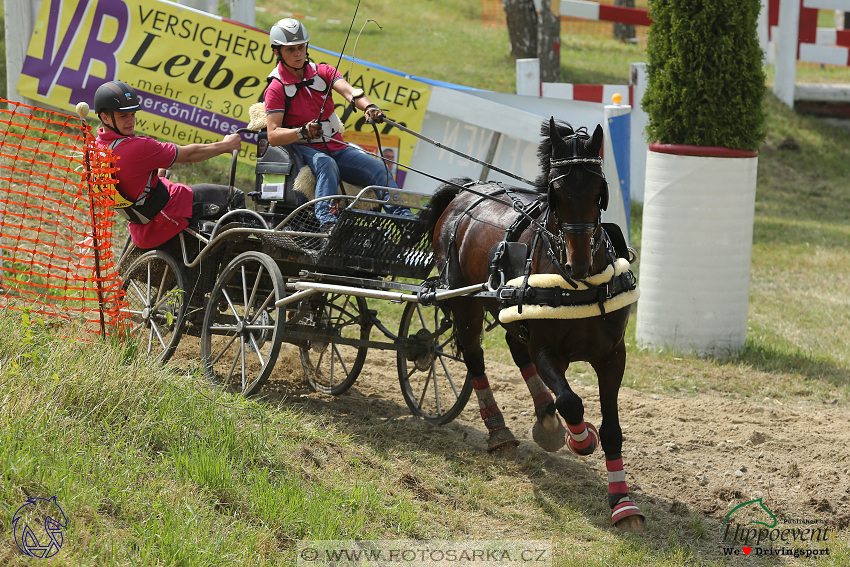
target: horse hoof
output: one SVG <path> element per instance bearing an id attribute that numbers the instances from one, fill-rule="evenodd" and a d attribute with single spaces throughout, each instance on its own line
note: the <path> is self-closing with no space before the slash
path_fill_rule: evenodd
<path id="1" fill-rule="evenodd" d="M 508 427 L 491 432 L 489 436 L 489 445 L 487 451 L 501 456 L 511 456 L 514 452 L 516 446 L 520 444 Z"/>
<path id="2" fill-rule="evenodd" d="M 625 531 L 642 532 L 645 530 L 645 517 L 636 504 L 630 501 L 625 501 L 616 505 L 612 511 L 612 524 L 618 528 Z"/>
<path id="3" fill-rule="evenodd" d="M 559 417 L 554 416 L 557 421 L 557 430 L 550 431 L 543 427 L 539 421 L 535 422 L 531 429 L 530 433 L 533 440 L 542 448 L 548 452 L 555 452 L 562 448 L 566 443 L 567 431 Z"/>
<path id="4" fill-rule="evenodd" d="M 596 427 L 586 421 L 587 432 L 591 441 L 589 445 L 583 449 L 576 449 L 572 438 L 567 432 L 566 440 L 570 450 L 575 454 L 579 456 L 588 456 L 592 454 L 600 443 L 599 438 L 599 434 Z"/>

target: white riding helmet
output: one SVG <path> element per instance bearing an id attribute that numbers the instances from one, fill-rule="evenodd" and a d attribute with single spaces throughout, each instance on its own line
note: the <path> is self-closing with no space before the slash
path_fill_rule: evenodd
<path id="1" fill-rule="evenodd" d="M 272 46 L 288 46 L 304 44 L 309 42 L 310 38 L 305 26 L 299 21 L 291 18 L 286 18 L 278 21 L 271 29 L 269 33 Z"/>

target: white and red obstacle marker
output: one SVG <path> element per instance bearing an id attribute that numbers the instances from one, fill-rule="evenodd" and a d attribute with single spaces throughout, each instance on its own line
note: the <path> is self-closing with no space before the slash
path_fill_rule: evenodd
<path id="1" fill-rule="evenodd" d="M 642 9 L 617 6 L 584 0 L 560 0 L 560 16 L 591 20 L 635 25 L 648 26 L 652 23 L 647 10 Z"/>
<path id="2" fill-rule="evenodd" d="M 787 33 L 793 36 L 796 27 L 797 61 L 843 66 L 850 66 L 850 30 L 841 30 L 817 26 L 819 10 L 831 10 L 850 11 L 850 0 L 767 0 L 768 41 L 768 60 L 772 61 L 779 54 L 776 50 L 781 36 Z M 782 29 L 781 14 L 788 11 L 790 21 Z M 799 11 L 795 18 L 793 13 L 798 9 Z M 792 24 L 796 18 L 797 25 Z M 795 43 L 792 36 L 791 43 Z"/>

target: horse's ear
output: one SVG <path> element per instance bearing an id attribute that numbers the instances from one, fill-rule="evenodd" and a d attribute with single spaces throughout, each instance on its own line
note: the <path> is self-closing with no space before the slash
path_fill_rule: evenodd
<path id="1" fill-rule="evenodd" d="M 601 125 L 597 125 L 597 126 L 592 136 L 588 149 L 592 156 L 599 156 L 599 153 L 602 147 L 603 138 L 604 134 Z"/>
<path id="2" fill-rule="evenodd" d="M 549 135 L 552 146 L 551 159 L 564 159 L 569 157 L 569 149 L 566 143 L 560 135 L 555 124 L 554 117 L 550 117 L 549 130 Z"/>

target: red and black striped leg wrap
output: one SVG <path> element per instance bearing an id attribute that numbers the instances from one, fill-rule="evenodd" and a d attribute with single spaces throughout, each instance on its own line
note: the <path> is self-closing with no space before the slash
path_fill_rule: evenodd
<path id="1" fill-rule="evenodd" d="M 568 434 L 568 445 L 571 451 L 580 456 L 587 456 L 593 453 L 600 443 L 598 431 L 593 425 L 582 420 L 578 425 L 567 424 Z"/>
<path id="2" fill-rule="evenodd" d="M 532 363 L 520 369 L 528 390 L 533 398 L 536 413 L 539 419 L 541 416 L 541 409 L 546 407 L 546 405 L 554 401 L 552 394 L 538 374 L 535 365 Z"/>
<path id="3" fill-rule="evenodd" d="M 491 452 L 507 444 L 518 445 L 519 443 L 515 438 L 510 430 L 506 425 L 503 415 L 496 402 L 487 377 L 485 375 L 478 378 L 473 378 L 471 381 L 479 403 L 480 413 L 483 421 L 489 432 L 489 444 L 488 451 Z"/>
<path id="4" fill-rule="evenodd" d="M 626 482 L 622 456 L 619 454 L 611 458 L 606 455 L 606 466 L 608 473 L 608 497 L 609 505 L 612 510 L 612 526 L 624 518 L 635 515 L 643 517 L 645 516 L 631 499 L 628 493 L 628 488 Z"/>

